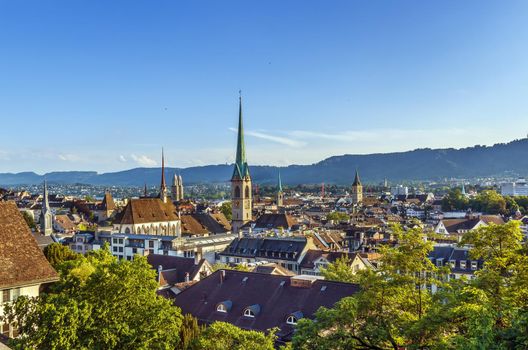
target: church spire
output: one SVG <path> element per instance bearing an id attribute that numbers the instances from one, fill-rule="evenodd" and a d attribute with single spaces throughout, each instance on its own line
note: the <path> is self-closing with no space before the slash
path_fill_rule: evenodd
<path id="1" fill-rule="evenodd" d="M 278 192 L 283 192 L 282 185 L 280 170 L 278 172 Z"/>
<path id="2" fill-rule="evenodd" d="M 236 156 L 235 167 L 233 175 L 233 178 L 237 177 L 241 179 L 245 177 L 245 176 L 249 176 L 249 169 L 247 163 L 245 149 L 242 112 L 242 100 L 240 94 L 239 101 L 239 113 L 238 128 L 237 145 Z"/>
<path id="3" fill-rule="evenodd" d="M 162 160 L 161 177 L 160 192 L 159 197 L 165 202 L 166 202 L 167 196 L 167 190 L 165 178 L 165 174 L 164 157 L 164 150 L 162 147 Z"/>
<path id="4" fill-rule="evenodd" d="M 355 178 L 353 184 L 353 186 L 357 186 L 362 184 L 361 183 L 359 176 L 358 171 L 356 168 Z"/>

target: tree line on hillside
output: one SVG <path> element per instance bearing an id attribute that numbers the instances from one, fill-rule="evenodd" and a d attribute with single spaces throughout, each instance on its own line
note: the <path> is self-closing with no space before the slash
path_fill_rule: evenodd
<path id="1" fill-rule="evenodd" d="M 459 188 L 456 188 L 449 191 L 442 200 L 442 210 L 447 211 L 465 211 L 471 209 L 472 211 L 481 212 L 488 214 L 515 215 L 518 210 L 523 214 L 528 213 L 528 196 L 517 196 L 513 197 L 509 196 L 503 196 L 495 191 L 493 190 L 485 190 L 478 193 L 475 197 L 471 198 L 463 194 Z"/>

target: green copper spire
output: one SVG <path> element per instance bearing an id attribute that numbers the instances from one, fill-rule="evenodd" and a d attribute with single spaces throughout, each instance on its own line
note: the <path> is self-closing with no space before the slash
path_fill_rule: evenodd
<path id="1" fill-rule="evenodd" d="M 238 127 L 237 148 L 235 166 L 233 177 L 234 178 L 236 177 L 241 179 L 245 177 L 245 176 L 249 176 L 249 169 L 247 163 L 245 149 L 244 134 L 243 130 L 242 109 L 242 101 L 240 95 L 239 100 L 239 116 Z"/>
<path id="2" fill-rule="evenodd" d="M 353 184 L 353 186 L 361 185 L 361 184 L 359 176 L 358 171 L 356 168 L 355 178 Z"/>
<path id="3" fill-rule="evenodd" d="M 281 178 L 280 171 L 279 169 L 278 176 L 278 192 L 283 192 Z"/>

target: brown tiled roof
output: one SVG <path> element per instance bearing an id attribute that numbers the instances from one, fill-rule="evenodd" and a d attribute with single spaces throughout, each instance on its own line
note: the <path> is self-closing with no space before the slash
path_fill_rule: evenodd
<path id="1" fill-rule="evenodd" d="M 308 250 L 300 264 L 300 268 L 313 269 L 314 267 L 314 261 L 321 257 L 323 257 L 328 261 L 332 263 L 336 261 L 339 258 L 346 256 L 352 261 L 356 258 L 357 253 L 339 252 L 332 252 L 317 250 Z"/>
<path id="2" fill-rule="evenodd" d="M 497 215 L 482 215 L 480 218 L 481 220 L 487 224 L 488 224 L 492 223 L 497 225 L 501 225 L 505 224 L 505 222 L 501 216 Z"/>
<path id="3" fill-rule="evenodd" d="M 58 223 L 66 230 L 71 230 L 75 229 L 75 225 L 72 221 L 68 216 L 69 215 L 55 215 L 54 220 Z"/>
<path id="4" fill-rule="evenodd" d="M 172 202 L 168 201 L 165 204 L 160 198 L 141 198 L 139 199 L 131 199 L 123 211 L 118 217 L 116 221 L 119 224 L 139 224 L 155 222 L 175 221 L 179 219 L 176 210 Z"/>
<path id="5" fill-rule="evenodd" d="M 174 300 L 175 304 L 181 308 L 183 313 L 189 313 L 196 317 L 200 322 L 209 323 L 216 321 L 224 321 L 244 329 L 265 331 L 274 327 L 279 327 L 278 335 L 281 341 L 289 340 L 293 331 L 292 326 L 286 324 L 287 316 L 297 312 L 302 313 L 302 317 L 311 318 L 317 309 L 322 306 L 329 308 L 344 297 L 350 296 L 359 291 L 359 286 L 355 284 L 317 280 L 305 287 L 298 287 L 292 286 L 291 279 L 295 277 L 228 270 L 219 270 L 180 293 Z M 251 305 L 259 305 L 259 313 L 253 318 L 243 316 L 244 310 Z M 227 314 L 216 311 L 217 304 L 226 302 L 230 305 Z"/>
<path id="6" fill-rule="evenodd" d="M 480 221 L 480 219 L 467 219 L 463 218 L 465 219 L 445 219 L 441 221 L 444 225 L 448 233 L 456 233 L 460 230 L 472 230 Z"/>
<path id="7" fill-rule="evenodd" d="M 188 214 L 186 215 L 181 215 L 181 230 L 183 234 L 200 235 L 206 234 L 210 231 L 196 219 L 193 215 Z"/>
<path id="8" fill-rule="evenodd" d="M 114 210 L 115 208 L 116 207 L 112 196 L 111 193 L 107 192 L 106 191 L 103 200 L 101 204 L 102 208 L 108 210 Z"/>
<path id="9" fill-rule="evenodd" d="M 279 275 L 286 276 L 294 276 L 293 272 L 290 271 L 275 263 L 269 263 L 265 264 L 259 265 L 254 268 L 252 272 L 263 273 Z"/>
<path id="10" fill-rule="evenodd" d="M 51 266 L 38 246 L 25 221 L 14 202 L 0 202 L 0 288 L 20 285 L 44 283 L 58 280 L 58 276 L 55 270 Z"/>
<path id="11" fill-rule="evenodd" d="M 296 220 L 292 216 L 285 214 L 279 214 L 267 213 L 262 215 L 256 220 L 255 225 L 256 228 L 278 228 L 283 227 L 281 228 L 287 229 L 291 228 L 293 225 L 297 224 Z"/>
<path id="12" fill-rule="evenodd" d="M 168 284 L 172 284 L 184 282 L 186 273 L 189 273 L 189 278 L 193 279 L 199 271 L 202 266 L 205 262 L 205 260 L 201 259 L 198 264 L 195 264 L 195 259 L 182 257 L 164 255 L 154 254 L 150 254 L 146 257 L 148 262 L 153 268 L 157 270 L 159 266 L 162 266 L 162 270 L 171 270 L 174 272 L 165 271 L 162 276 Z"/>

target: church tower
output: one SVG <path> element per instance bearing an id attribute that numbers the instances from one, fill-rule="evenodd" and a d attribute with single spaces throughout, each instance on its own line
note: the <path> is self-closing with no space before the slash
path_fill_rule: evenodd
<path id="1" fill-rule="evenodd" d="M 179 201 L 180 196 L 179 193 L 179 182 L 178 175 L 174 174 L 171 189 L 171 195 L 173 200 L 175 201 Z"/>
<path id="2" fill-rule="evenodd" d="M 165 204 L 167 201 L 167 188 L 165 180 L 165 176 L 164 159 L 164 152 L 162 147 L 162 163 L 161 176 L 161 180 L 159 197 Z"/>
<path id="3" fill-rule="evenodd" d="M 237 233 L 241 238 L 241 227 L 252 219 L 252 189 L 251 178 L 249 173 L 249 169 L 246 158 L 244 138 L 242 114 L 242 107 L 241 96 L 239 99 L 239 109 L 238 132 L 236 158 L 233 174 L 231 179 L 232 201 L 232 232 Z"/>
<path id="4" fill-rule="evenodd" d="M 363 190 L 361 182 L 359 178 L 359 175 L 357 169 L 356 171 L 355 178 L 353 183 L 352 186 L 352 203 L 357 205 L 361 203 L 363 199 Z"/>
<path id="5" fill-rule="evenodd" d="M 278 208 L 282 207 L 283 205 L 283 195 L 284 197 L 282 186 L 280 171 L 278 173 L 278 184 L 276 198 L 276 204 Z"/>
<path id="6" fill-rule="evenodd" d="M 182 201 L 184 198 L 184 194 L 183 181 L 181 175 L 179 175 L 178 178 L 179 196 L 179 201 Z"/>
<path id="7" fill-rule="evenodd" d="M 43 196 L 41 212 L 40 217 L 40 227 L 42 234 L 49 235 L 53 233 L 52 223 L 53 217 L 49 203 L 48 197 L 47 184 L 46 179 L 44 182 Z"/>

